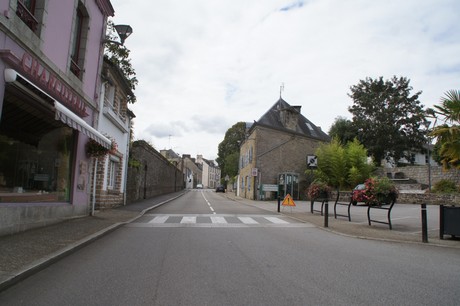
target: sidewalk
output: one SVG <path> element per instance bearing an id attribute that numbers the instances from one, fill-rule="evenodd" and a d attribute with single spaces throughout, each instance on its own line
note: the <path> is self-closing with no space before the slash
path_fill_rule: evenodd
<path id="1" fill-rule="evenodd" d="M 74 251 L 88 244 L 102 236 L 140 217 L 149 210 L 183 195 L 187 191 L 181 191 L 113 209 L 98 211 L 95 216 L 91 216 L 69 220 L 57 224 L 20 233 L 13 235 L 0 237 L 0 291 L 1 291 L 53 263 Z M 400 204 L 392 209 L 393 230 L 389 230 L 388 225 L 378 224 L 369 226 L 367 222 L 367 207 L 353 206 L 351 211 L 352 223 L 342 216 L 334 220 L 333 204 L 329 205 L 329 212 L 328 227 L 324 228 L 324 217 L 316 211 L 313 215 L 310 211 L 310 203 L 306 201 L 296 201 L 296 207 L 281 207 L 281 213 L 300 221 L 310 223 L 321 229 L 342 235 L 375 240 L 422 244 L 456 248 L 460 249 L 460 240 L 454 240 L 450 239 L 440 240 L 435 220 L 429 216 L 429 243 L 422 243 L 420 220 L 420 210 L 419 206 Z M 237 197 L 232 193 L 226 193 L 225 196 L 230 199 L 248 205 L 252 205 L 271 212 L 277 212 L 277 201 L 253 201 Z M 316 204 L 315 209 L 319 209 L 320 204 Z M 346 208 L 341 208 L 342 213 Z"/>
<path id="2" fill-rule="evenodd" d="M 367 216 L 367 206 L 361 206 L 359 205 L 351 207 L 351 222 L 345 217 L 337 216 L 337 219 L 334 218 L 334 202 L 329 203 L 329 210 L 328 227 L 325 227 L 325 217 L 318 212 L 311 213 L 311 206 L 310 201 L 295 201 L 295 207 L 280 207 L 280 213 L 303 222 L 307 222 L 312 224 L 319 228 L 339 235 L 350 236 L 365 239 L 396 242 L 411 243 L 444 247 L 456 248 L 460 249 L 460 239 L 451 239 L 449 235 L 445 235 L 443 240 L 439 239 L 439 207 L 430 205 L 427 208 L 428 222 L 428 243 L 422 243 L 421 209 L 420 205 L 408 204 L 395 204 L 391 212 L 391 217 L 393 228 L 391 231 L 388 225 L 375 223 L 369 226 Z M 226 193 L 227 198 L 273 212 L 277 212 L 277 201 L 254 201 L 238 197 L 231 193 Z M 376 210 L 372 212 L 372 219 L 376 219 L 386 221 L 388 211 Z M 337 214 L 346 214 L 347 206 L 337 206 Z M 322 203 L 316 202 L 314 208 L 316 210 L 320 210 Z"/>

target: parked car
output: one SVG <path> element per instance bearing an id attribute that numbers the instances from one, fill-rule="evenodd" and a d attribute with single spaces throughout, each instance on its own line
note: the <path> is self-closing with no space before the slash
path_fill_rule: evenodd
<path id="1" fill-rule="evenodd" d="M 225 192 L 225 187 L 221 185 L 216 188 L 216 192 Z"/>
<path id="2" fill-rule="evenodd" d="M 203 185 L 201 184 L 197 184 L 196 187 L 198 189 L 203 189 Z"/>
<path id="3" fill-rule="evenodd" d="M 365 188 L 366 190 L 365 184 L 359 184 L 353 189 L 351 199 L 353 205 L 357 205 L 358 202 L 365 202 L 365 198 L 364 196 Z"/>

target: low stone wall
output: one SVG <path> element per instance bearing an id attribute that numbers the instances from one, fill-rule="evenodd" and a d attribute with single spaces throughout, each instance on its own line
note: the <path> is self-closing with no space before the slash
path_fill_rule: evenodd
<path id="1" fill-rule="evenodd" d="M 184 189 L 184 179 L 182 171 L 176 167 L 151 146 L 143 140 L 134 142 L 131 149 L 130 158 L 135 160 L 141 164 L 137 167 L 129 167 L 127 181 L 127 203 L 130 203 L 164 194 L 170 193 Z"/>
<path id="2" fill-rule="evenodd" d="M 431 182 L 432 186 L 438 182 L 442 179 L 450 180 L 460 184 L 460 171 L 456 169 L 444 170 L 443 171 L 442 166 L 431 165 L 429 170 L 427 164 L 420 166 L 412 166 L 389 168 L 381 168 L 378 175 L 387 175 L 388 172 L 394 175 L 397 173 L 403 173 L 405 177 L 415 180 L 419 183 L 426 185 L 430 184 L 429 183 L 429 171 L 431 175 Z"/>
<path id="3" fill-rule="evenodd" d="M 460 205 L 460 194 L 441 194 L 419 193 L 400 193 L 396 202 L 396 203 L 413 204 L 441 205 Z M 344 202 L 350 201 L 350 192 L 340 192 L 339 201 Z M 331 198 L 335 200 L 336 196 L 336 192 L 332 192 Z"/>

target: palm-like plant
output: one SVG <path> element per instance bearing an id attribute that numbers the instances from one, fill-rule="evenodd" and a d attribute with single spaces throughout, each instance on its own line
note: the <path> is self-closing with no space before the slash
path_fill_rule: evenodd
<path id="1" fill-rule="evenodd" d="M 434 128 L 430 135 L 438 138 L 438 142 L 440 145 L 439 155 L 441 156 L 444 168 L 454 167 L 460 169 L 460 90 L 451 90 L 445 93 L 445 97 L 441 97 L 441 105 L 434 106 L 436 114 L 442 116 L 445 124 Z"/>

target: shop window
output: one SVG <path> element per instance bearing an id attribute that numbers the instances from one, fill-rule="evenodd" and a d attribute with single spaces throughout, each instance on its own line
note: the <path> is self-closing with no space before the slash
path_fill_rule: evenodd
<path id="1" fill-rule="evenodd" d="M 29 102 L 17 92 L 13 91 L 11 87 L 7 87 L 1 113 L 0 128 L 0 203 L 37 202 L 70 202 L 71 170 L 71 163 L 74 145 L 74 130 L 55 120 L 53 112 L 36 101 Z"/>
<path id="2" fill-rule="evenodd" d="M 80 1 L 76 11 L 74 26 L 72 41 L 72 45 L 70 63 L 71 61 L 70 69 L 72 73 L 81 79 L 84 65 L 84 58 L 86 46 L 87 37 L 88 33 L 88 22 L 89 20 L 87 11 Z"/>

